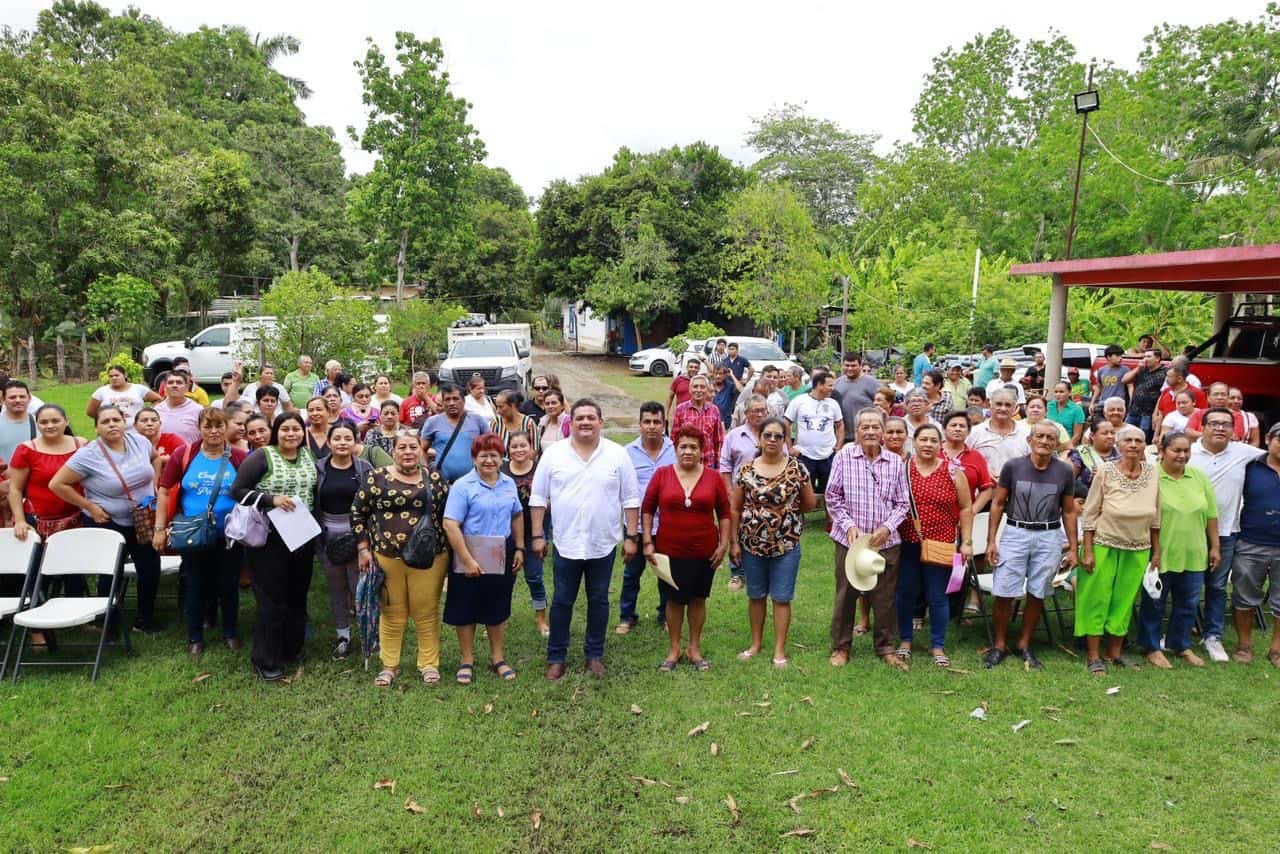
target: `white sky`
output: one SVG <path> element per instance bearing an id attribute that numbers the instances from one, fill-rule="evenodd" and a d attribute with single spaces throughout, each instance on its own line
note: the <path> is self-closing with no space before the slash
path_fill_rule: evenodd
<path id="1" fill-rule="evenodd" d="M 977 3 L 933 2 L 860 4 L 812 0 L 727 2 L 652 0 L 642 3 L 570 0 L 535 2 L 300 2 L 296 0 L 227 0 L 214 4 L 158 0 L 135 0 L 143 10 L 178 31 L 232 23 L 266 35 L 287 31 L 302 40 L 302 52 L 277 63 L 282 72 L 305 79 L 316 94 L 302 105 L 311 123 L 333 126 L 341 138 L 349 171 L 366 172 L 372 160 L 346 138 L 345 126 L 363 124 L 360 84 L 352 62 L 364 55 L 366 35 L 392 53 L 396 29 L 442 40 L 454 90 L 474 104 L 470 119 L 487 146 L 489 165 L 507 168 L 528 195 L 537 196 L 549 181 L 601 171 L 621 145 L 643 152 L 703 139 L 744 165 L 755 159 L 743 142 L 754 118 L 785 102 L 803 103 L 810 114 L 833 120 L 851 131 L 880 134 L 883 149 L 911 135 L 911 110 L 933 55 L 1004 24 L 1022 38 L 1043 37 L 1054 27 L 1075 44 L 1081 58 L 1100 57 L 1133 68 L 1144 38 L 1158 22 L 1197 25 L 1228 18 L 1256 19 L 1265 8 L 1264 0 L 1162 0 L 1079 0 L 1071 4 L 999 0 Z M 0 0 L 0 24 L 30 30 L 43 3 Z M 116 12 L 126 4 L 106 2 Z"/>

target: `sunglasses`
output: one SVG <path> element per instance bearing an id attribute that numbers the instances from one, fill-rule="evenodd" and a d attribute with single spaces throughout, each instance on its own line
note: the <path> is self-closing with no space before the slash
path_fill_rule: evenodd
<path id="1" fill-rule="evenodd" d="M 549 386 L 545 385 L 536 385 L 532 387 L 534 391 L 545 391 L 549 389 Z"/>
<path id="2" fill-rule="evenodd" d="M 772 432 L 770 433 L 762 433 L 761 438 L 766 441 L 780 441 L 784 439 L 784 434 Z"/>

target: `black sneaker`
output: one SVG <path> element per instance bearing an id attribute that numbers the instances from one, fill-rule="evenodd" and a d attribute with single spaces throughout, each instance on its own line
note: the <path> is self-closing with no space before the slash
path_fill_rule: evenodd
<path id="1" fill-rule="evenodd" d="M 280 681 L 284 676 L 283 670 L 275 669 L 269 669 L 261 667 L 255 664 L 254 669 L 259 678 L 266 682 L 271 682 Z"/>
<path id="2" fill-rule="evenodd" d="M 1023 661 L 1025 669 L 1030 670 L 1043 670 L 1044 666 L 1034 655 L 1029 649 L 1015 649 L 1012 653 Z"/>
<path id="3" fill-rule="evenodd" d="M 1009 654 L 1007 650 L 999 648 L 992 647 L 984 655 L 982 660 L 985 668 L 990 669 L 995 667 L 1002 663 Z"/>
<path id="4" fill-rule="evenodd" d="M 332 656 L 334 660 L 339 660 L 346 659 L 350 653 L 351 642 L 350 638 L 340 637 L 337 642 Z"/>

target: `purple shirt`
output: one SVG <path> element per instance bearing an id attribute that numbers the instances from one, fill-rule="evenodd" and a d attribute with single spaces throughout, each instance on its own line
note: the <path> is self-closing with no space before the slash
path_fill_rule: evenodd
<path id="1" fill-rule="evenodd" d="M 736 475 L 741 467 L 758 456 L 758 439 L 749 426 L 745 424 L 727 431 L 722 444 L 719 460 L 719 473 L 730 474 L 732 484 L 736 479 Z M 789 456 L 789 450 L 784 442 L 782 446 L 783 456 Z"/>
<path id="2" fill-rule="evenodd" d="M 847 530 L 854 526 L 865 535 L 884 525 L 890 532 L 883 549 L 901 543 L 898 528 L 910 513 L 905 464 L 901 458 L 883 451 L 875 460 L 867 459 L 858 443 L 849 443 L 835 453 L 825 495 L 828 513 L 832 520 L 831 538 L 841 545 L 848 546 Z"/>

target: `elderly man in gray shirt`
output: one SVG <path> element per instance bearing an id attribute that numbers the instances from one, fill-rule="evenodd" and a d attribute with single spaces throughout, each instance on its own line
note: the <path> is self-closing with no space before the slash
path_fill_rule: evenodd
<path id="1" fill-rule="evenodd" d="M 881 388 L 881 383 L 868 374 L 864 374 L 861 354 L 854 352 L 849 352 L 844 355 L 842 363 L 842 375 L 837 379 L 834 389 L 834 397 L 839 401 L 845 425 L 852 425 L 856 423 L 856 416 L 859 411 L 873 406 L 875 393 Z M 854 441 L 853 430 L 846 430 L 845 441 Z"/>

